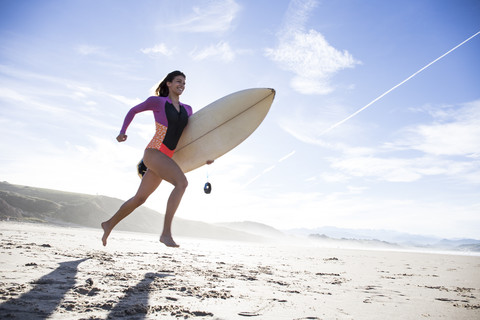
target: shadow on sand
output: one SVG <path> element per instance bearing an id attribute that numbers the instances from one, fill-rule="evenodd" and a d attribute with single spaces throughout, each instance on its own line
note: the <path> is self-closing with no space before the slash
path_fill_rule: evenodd
<path id="1" fill-rule="evenodd" d="M 151 285 L 156 278 L 163 278 L 171 276 L 171 274 L 161 273 L 147 273 L 141 281 L 133 287 L 128 288 L 125 295 L 110 311 L 107 319 L 115 319 L 123 317 L 128 317 L 128 319 L 133 319 L 138 320 L 145 319 L 149 310 L 149 298 L 150 292 L 156 290 Z"/>
<path id="2" fill-rule="evenodd" d="M 35 286 L 30 291 L 23 294 L 16 298 L 11 299 L 5 302 L 0 305 L 0 319 L 46 319 L 53 314 L 67 292 L 73 288 L 76 282 L 75 278 L 78 271 L 78 265 L 88 259 L 88 258 L 78 260 L 70 261 L 60 263 L 59 267 L 50 273 L 31 283 Z"/>

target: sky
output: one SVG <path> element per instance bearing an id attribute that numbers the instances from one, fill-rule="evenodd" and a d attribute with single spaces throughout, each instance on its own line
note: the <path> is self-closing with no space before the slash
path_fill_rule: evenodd
<path id="1" fill-rule="evenodd" d="M 282 229 L 334 226 L 343 228 L 388 230 L 450 238 L 480 238 L 480 34 L 480 2 L 475 0 L 384 0 L 290 1 L 191 0 L 179 1 L 147 0 L 134 1 L 118 0 L 0 0 L 0 180 L 15 184 L 116 197 L 125 200 L 134 195 L 140 182 L 135 168 L 155 130 L 153 116 L 150 112 L 138 114 L 128 129 L 128 140 L 121 144 L 115 140 L 128 110 L 153 94 L 153 90 L 169 71 L 182 70 L 187 76 L 187 86 L 180 100 L 197 110 L 226 95 L 243 89 L 259 87 L 275 88 L 276 96 L 270 111 L 262 124 L 247 140 L 210 166 L 205 166 L 187 174 L 189 185 L 176 217 L 206 222 L 254 221 Z M 144 205 L 163 213 L 171 186 L 164 182 Z M 207 179 L 212 185 L 212 194 L 206 195 L 202 190 Z M 474 35 L 446 56 L 441 56 Z"/>

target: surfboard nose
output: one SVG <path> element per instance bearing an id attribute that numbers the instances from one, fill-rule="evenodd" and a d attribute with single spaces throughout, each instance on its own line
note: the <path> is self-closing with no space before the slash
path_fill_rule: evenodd
<path id="1" fill-rule="evenodd" d="M 273 98 L 274 98 L 276 94 L 276 90 L 272 88 L 268 88 L 270 91 L 271 89 L 272 95 L 273 93 Z"/>

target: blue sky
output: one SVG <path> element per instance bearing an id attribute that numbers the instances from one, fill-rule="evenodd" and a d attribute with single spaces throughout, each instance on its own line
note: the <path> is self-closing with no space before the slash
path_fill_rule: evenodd
<path id="1" fill-rule="evenodd" d="M 479 31 L 480 2 L 464 0 L 376 1 L 340 0 L 336 1 L 122 1 L 0 0 L 0 181 L 129 199 L 140 184 L 134 168 L 154 132 L 153 115 L 146 113 L 137 116 L 129 129 L 129 140 L 121 145 L 115 141 L 127 110 L 152 94 L 152 89 L 170 71 L 178 69 L 187 74 L 187 87 L 181 99 L 196 110 L 229 93 L 252 87 L 271 87 L 278 91 L 271 110 L 257 131 L 245 142 L 207 168 L 203 167 L 187 175 L 190 184 L 177 215 L 183 218 L 212 222 L 251 220 L 268 224 L 281 229 L 328 226 L 393 230 L 447 237 L 480 237 L 480 35 L 475 37 L 377 101 L 359 114 L 329 130 L 333 126 Z M 171 187 L 163 183 L 146 205 L 162 213 Z M 202 193 L 207 174 L 213 186 L 212 195 Z"/>

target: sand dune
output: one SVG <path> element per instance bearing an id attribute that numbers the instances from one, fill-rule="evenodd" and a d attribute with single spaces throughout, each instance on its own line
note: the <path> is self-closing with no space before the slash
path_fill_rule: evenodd
<path id="1" fill-rule="evenodd" d="M 178 238 L 181 248 L 171 249 L 159 244 L 156 235 L 120 231 L 113 233 L 106 248 L 100 245 L 101 230 L 9 222 L 0 222 L 0 319 L 7 319 L 290 319 L 480 319 L 480 257 L 476 256 L 320 248 L 313 246 L 294 246 Z"/>

